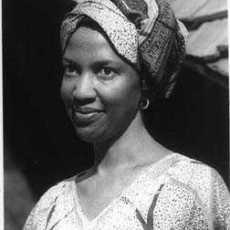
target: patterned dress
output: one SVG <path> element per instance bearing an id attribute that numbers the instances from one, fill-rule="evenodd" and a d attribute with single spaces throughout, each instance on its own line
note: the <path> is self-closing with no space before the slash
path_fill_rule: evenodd
<path id="1" fill-rule="evenodd" d="M 59 183 L 48 190 L 42 197 L 32 211 L 25 224 L 24 230 L 125 230 L 186 230 L 190 229 L 195 230 L 214 229 L 223 230 L 230 229 L 230 194 L 220 175 L 213 169 L 199 162 L 176 153 L 172 153 L 158 162 L 147 167 L 134 181 L 131 185 L 124 189 L 120 196 L 116 198 L 93 220 L 89 221 L 82 210 L 77 193 L 77 176 Z"/>

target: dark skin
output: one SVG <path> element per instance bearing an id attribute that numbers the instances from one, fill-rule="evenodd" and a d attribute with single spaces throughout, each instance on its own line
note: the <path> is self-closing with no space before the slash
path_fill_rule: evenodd
<path id="1" fill-rule="evenodd" d="M 89 142 L 94 145 L 95 159 L 95 165 L 82 180 L 77 181 L 77 192 L 83 212 L 88 220 L 93 220 L 121 194 L 123 190 L 131 184 L 146 167 L 168 155 L 170 151 L 166 149 L 154 140 L 147 131 L 144 125 L 139 107 L 142 94 L 139 74 L 127 63 L 116 54 L 104 36 L 96 30 L 81 26 L 73 35 L 68 44 L 63 58 L 63 62 L 65 69 L 61 89 L 61 94 L 66 106 L 67 111 L 73 123 L 77 135 L 82 139 Z M 90 108 L 91 110 L 84 110 L 84 108 Z"/>

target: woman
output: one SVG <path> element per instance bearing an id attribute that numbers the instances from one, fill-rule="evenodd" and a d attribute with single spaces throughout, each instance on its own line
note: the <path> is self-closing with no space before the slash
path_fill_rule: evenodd
<path id="1" fill-rule="evenodd" d="M 79 138 L 94 145 L 95 165 L 90 169 L 58 184 L 45 193 L 31 213 L 23 229 L 44 229 L 48 230 L 67 229 L 145 229 L 230 229 L 230 196 L 226 186 L 217 172 L 209 167 L 199 162 L 168 150 L 156 142 L 147 131 L 143 121 L 143 111 L 153 104 L 156 99 L 163 96 L 168 96 L 172 89 L 175 81 L 175 76 L 184 54 L 183 26 L 176 20 L 168 4 L 163 1 L 145 0 L 78 0 L 76 5 L 63 21 L 61 32 L 64 71 L 61 89 L 61 93 L 68 114 Z"/>

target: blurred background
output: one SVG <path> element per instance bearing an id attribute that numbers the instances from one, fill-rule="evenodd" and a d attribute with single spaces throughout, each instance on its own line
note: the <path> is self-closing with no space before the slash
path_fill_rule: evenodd
<path id="1" fill-rule="evenodd" d="M 69 0 L 32 1 L 26 0 L 3 0 L 3 85 L 4 107 L 4 170 L 5 202 L 5 230 L 21 229 L 26 217 L 37 200 L 49 187 L 62 180 L 69 177 L 90 166 L 93 161 L 92 148 L 79 140 L 75 135 L 64 109 L 59 93 L 61 74 L 61 53 L 59 43 L 59 29 L 61 20 L 66 11 L 71 8 L 72 4 Z M 223 0 L 169 0 L 177 15 L 185 24 L 190 32 L 188 39 L 186 60 L 182 67 L 175 90 L 170 98 L 158 102 L 148 114 L 150 122 L 150 131 L 159 142 L 173 150 L 198 159 L 216 168 L 228 184 L 229 180 L 229 118 L 228 75 L 227 10 L 227 1 Z"/>

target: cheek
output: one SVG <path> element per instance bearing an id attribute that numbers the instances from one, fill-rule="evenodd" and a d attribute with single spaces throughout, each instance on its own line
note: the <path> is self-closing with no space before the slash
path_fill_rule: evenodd
<path id="1" fill-rule="evenodd" d="M 60 86 L 60 91 L 61 97 L 64 103 L 67 104 L 69 104 L 67 103 L 72 100 L 71 99 L 72 86 L 71 82 L 67 82 L 66 80 L 62 80 L 61 87 Z"/>
<path id="2" fill-rule="evenodd" d="M 125 80 L 121 81 L 114 82 L 107 87 L 102 87 L 104 88 L 100 90 L 101 95 L 101 99 L 103 100 L 105 104 L 109 106 L 112 105 L 115 110 L 118 107 L 123 107 L 123 109 L 133 108 L 136 109 L 138 105 L 140 99 L 141 93 L 140 85 L 139 82 L 137 82 L 123 81 Z"/>

